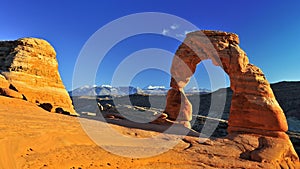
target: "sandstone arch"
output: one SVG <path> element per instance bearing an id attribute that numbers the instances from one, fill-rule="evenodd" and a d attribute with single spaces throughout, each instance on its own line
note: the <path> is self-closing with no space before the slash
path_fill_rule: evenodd
<path id="1" fill-rule="evenodd" d="M 177 103 L 181 104 L 181 97 L 186 98 L 183 89 L 188 83 L 190 78 L 195 71 L 197 66 L 202 60 L 211 59 L 216 66 L 222 66 L 225 72 L 229 75 L 233 92 L 232 105 L 231 104 L 229 123 L 229 132 L 238 131 L 246 131 L 258 133 L 262 132 L 269 135 L 274 136 L 278 135 L 287 131 L 288 128 L 285 116 L 281 108 L 277 102 L 268 82 L 263 73 L 259 68 L 249 63 L 246 53 L 238 46 L 239 42 L 237 34 L 214 31 L 199 31 L 188 34 L 183 44 L 179 47 L 173 60 L 171 71 L 172 77 L 170 86 L 172 87 L 168 93 L 167 105 L 165 112 L 169 115 L 172 120 L 187 121 L 191 121 L 191 107 L 189 102 L 187 99 L 183 99 L 184 101 L 180 107 Z M 212 44 L 215 50 L 212 50 L 210 46 Z M 189 67 L 189 71 L 185 69 Z M 268 134 L 264 132 L 268 130 Z"/>
<path id="2" fill-rule="evenodd" d="M 288 129 L 286 118 L 274 95 L 269 83 L 260 69 L 254 65 L 250 64 L 247 55 L 239 46 L 239 39 L 236 34 L 217 31 L 197 31 L 188 34 L 183 43 L 179 47 L 172 62 L 171 73 L 172 76 L 170 85 L 171 89 L 168 91 L 165 112 L 170 120 L 176 120 L 188 127 L 190 127 L 189 121 L 192 119 L 192 108 L 191 104 L 185 95 L 183 89 L 187 84 L 195 71 L 197 66 L 202 60 L 211 59 L 214 65 L 223 67 L 224 71 L 229 75 L 233 94 L 230 111 L 228 132 L 231 134 L 242 133 L 249 133 L 267 137 L 281 139 L 287 141 L 281 141 L 282 147 L 277 149 L 273 149 L 271 144 L 262 146 L 262 142 L 260 147 L 251 154 L 252 159 L 256 160 L 258 159 L 269 158 L 270 154 L 276 154 L 276 158 L 272 156 L 272 160 L 279 158 L 283 158 L 287 157 L 298 162 L 298 158 L 286 133 Z"/>

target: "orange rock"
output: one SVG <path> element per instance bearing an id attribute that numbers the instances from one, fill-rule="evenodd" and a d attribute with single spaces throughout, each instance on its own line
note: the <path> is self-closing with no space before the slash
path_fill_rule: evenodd
<path id="1" fill-rule="evenodd" d="M 77 115 L 72 105 L 72 102 L 61 80 L 58 70 L 58 64 L 56 58 L 56 53 L 54 49 L 47 41 L 34 38 L 26 38 L 13 41 L 6 41 L 0 42 L 0 58 L 5 62 L 1 62 L 0 69 L 1 71 L 0 84 L 6 86 L 1 77 L 4 76 L 8 83 L 13 85 L 19 92 L 23 94 L 29 102 L 40 104 L 51 104 L 54 110 L 57 108 L 61 108 L 73 115 Z"/>
<path id="2" fill-rule="evenodd" d="M 259 140 L 259 145 L 257 148 L 250 152 L 250 156 L 251 160 L 261 162 L 269 162 L 277 164 L 282 168 L 298 168 L 299 166 L 299 160 L 297 155 L 290 140 L 268 137 L 261 137 L 257 140 Z"/>
<path id="3" fill-rule="evenodd" d="M 202 60 L 211 59 L 215 65 L 223 67 L 224 71 L 228 73 L 231 81 L 231 87 L 233 91 L 233 95 L 231 107 L 231 112 L 229 120 L 229 132 L 234 131 L 238 128 L 242 128 L 253 129 L 254 133 L 257 129 L 261 130 L 278 131 L 287 132 L 287 124 L 285 116 L 283 112 L 275 98 L 272 90 L 262 71 L 257 67 L 249 63 L 246 53 L 238 46 L 239 42 L 238 36 L 236 34 L 217 31 L 196 31 L 188 34 L 184 42 L 179 48 L 176 53 L 172 64 L 171 73 L 172 74 L 171 85 L 172 89 L 181 89 L 186 86 L 194 72 L 196 67 Z M 169 92 L 168 95 L 166 110 L 169 116 L 178 110 L 179 105 L 174 105 L 172 99 L 178 100 L 179 95 L 175 98 L 170 98 L 174 92 Z M 176 111 L 172 110 L 171 106 L 176 107 Z M 189 112 L 186 116 L 192 116 Z M 170 116 L 174 119 L 173 115 Z M 174 113 L 178 115 L 180 113 Z"/>
<path id="4" fill-rule="evenodd" d="M 6 79 L 5 77 L 0 74 L 0 87 L 3 88 L 8 88 L 10 84 L 9 83 Z"/>
<path id="5" fill-rule="evenodd" d="M 23 99 L 24 98 L 22 94 L 20 93 L 15 91 L 8 88 L 0 88 L 0 95 L 10 97 L 19 99 Z"/>
<path id="6" fill-rule="evenodd" d="M 184 41 L 177 50 L 172 63 L 171 72 L 172 76 L 170 86 L 172 87 L 167 95 L 167 104 L 164 112 L 173 120 L 175 119 L 182 121 L 191 119 L 191 109 L 182 109 L 182 107 L 190 107 L 189 102 L 185 101 L 186 97 L 182 91 L 195 71 L 196 67 L 202 60 L 211 59 L 214 65 L 221 66 L 228 75 L 229 75 L 233 92 L 232 101 L 230 111 L 229 124 L 228 131 L 230 134 L 235 133 L 248 133 L 274 137 L 289 141 L 288 137 L 285 133 L 288 129 L 286 118 L 274 95 L 269 83 L 260 69 L 250 63 L 246 54 L 239 46 L 239 39 L 236 34 L 217 31 L 197 31 L 188 34 Z M 288 144 L 286 149 L 283 145 L 280 152 L 274 159 L 278 157 L 289 158 L 293 161 L 299 160 L 297 154 L 293 150 L 292 144 Z M 270 146 L 265 146 L 264 151 L 257 151 L 253 157 L 257 159 L 267 156 L 262 152 L 265 151 L 271 153 L 277 151 Z M 289 154 L 282 154 L 287 152 L 288 150 Z"/>
<path id="7" fill-rule="evenodd" d="M 185 94 L 180 90 L 175 89 L 171 89 L 168 91 L 167 98 L 167 102 L 165 110 L 166 113 L 167 111 L 167 117 L 172 120 L 183 121 L 191 121 L 192 119 L 192 106 Z"/>
<path id="8" fill-rule="evenodd" d="M 167 98 L 165 112 L 168 116 L 168 119 L 175 120 L 176 120 L 180 112 L 181 104 L 181 92 L 179 90 L 172 88 L 174 89 L 170 89 L 167 94 Z"/>

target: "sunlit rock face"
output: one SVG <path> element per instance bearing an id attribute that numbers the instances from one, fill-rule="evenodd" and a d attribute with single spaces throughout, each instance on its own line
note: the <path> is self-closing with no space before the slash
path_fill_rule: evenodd
<path id="1" fill-rule="evenodd" d="M 15 93 L 8 90 L 12 90 L 21 94 L 25 100 L 40 105 L 50 105 L 51 109 L 48 108 L 48 111 L 55 112 L 63 109 L 64 112 L 76 115 L 70 98 L 63 84 L 58 71 L 58 63 L 56 59 L 56 53 L 53 47 L 45 40 L 33 38 L 25 38 L 14 41 L 4 41 L 0 42 L 0 87 L 7 93 Z"/>
<path id="2" fill-rule="evenodd" d="M 217 31 L 197 31 L 188 34 L 185 40 L 179 47 L 174 57 L 171 69 L 172 76 L 170 86 L 172 87 L 168 93 L 167 98 L 167 104 L 165 110 L 171 120 L 184 121 L 190 121 L 192 113 L 191 106 L 184 93 L 183 88 L 187 85 L 195 71 L 198 64 L 203 60 L 211 59 L 214 65 L 222 67 L 229 76 L 233 93 L 230 112 L 228 132 L 231 134 L 248 133 L 255 134 L 272 138 L 282 139 L 287 141 L 275 141 L 282 142 L 282 146 L 272 146 L 271 143 L 275 139 L 261 139 L 260 151 L 252 151 L 253 160 L 267 160 L 271 161 L 276 159 L 269 156 L 267 157 L 265 152 L 271 153 L 276 152 L 276 158 L 280 158 L 281 162 L 286 157 L 293 161 L 298 161 L 298 157 L 286 133 L 288 129 L 286 118 L 274 95 L 269 83 L 260 69 L 254 65 L 249 63 L 247 55 L 239 46 L 239 39 L 236 34 Z"/>

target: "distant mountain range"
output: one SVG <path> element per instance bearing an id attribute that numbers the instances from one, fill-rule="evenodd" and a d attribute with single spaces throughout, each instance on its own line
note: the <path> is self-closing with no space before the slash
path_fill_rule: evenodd
<path id="1" fill-rule="evenodd" d="M 71 96 L 94 96 L 109 95 L 116 96 L 129 95 L 142 92 L 141 91 L 141 89 L 129 86 L 130 87 L 113 87 L 109 85 L 94 86 L 90 86 L 86 85 L 87 86 L 83 86 L 72 91 L 68 91 Z"/>
<path id="2" fill-rule="evenodd" d="M 169 88 L 162 86 L 147 86 L 142 89 L 133 87 L 114 87 L 106 85 L 101 86 L 84 86 L 80 88 L 74 90 L 70 92 L 71 96 L 88 96 L 103 95 L 120 96 L 124 96 L 130 94 L 146 94 L 151 96 L 153 107 L 163 109 L 165 106 L 165 95 Z M 285 81 L 276 83 L 270 85 L 275 95 L 278 102 L 284 111 L 287 118 L 289 122 L 289 126 L 291 131 L 296 131 L 300 132 L 300 82 L 288 82 Z M 193 106 L 193 110 L 197 110 L 202 115 L 208 115 L 205 113 L 209 112 L 211 99 L 211 93 L 209 90 L 203 89 L 192 88 L 185 91 L 188 95 L 188 97 L 191 102 Z M 230 107 L 231 103 L 232 91 L 230 88 L 225 88 L 227 89 L 220 89 L 214 92 L 220 93 L 224 93 L 224 90 L 227 94 L 226 102 L 222 117 L 224 119 L 228 119 L 229 115 Z M 200 99 L 202 104 L 199 104 L 199 93 L 201 94 Z M 137 101 L 141 100 L 139 97 Z"/>
<path id="3" fill-rule="evenodd" d="M 130 87 L 114 87 L 109 85 L 105 85 L 97 86 L 96 85 L 90 86 L 86 85 L 75 89 L 71 91 L 69 91 L 69 95 L 72 96 L 103 96 L 103 95 L 120 96 L 136 94 L 158 95 L 164 95 L 168 92 L 169 88 L 167 88 L 164 86 L 159 86 L 149 85 L 143 88 L 128 86 Z M 211 91 L 207 89 L 201 89 L 194 87 L 189 89 L 185 90 L 186 94 L 201 94 L 210 93 Z"/>

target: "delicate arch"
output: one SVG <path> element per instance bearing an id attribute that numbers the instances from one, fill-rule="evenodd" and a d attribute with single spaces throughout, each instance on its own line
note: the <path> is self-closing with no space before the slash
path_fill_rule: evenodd
<path id="1" fill-rule="evenodd" d="M 250 64 L 247 55 L 239 46 L 239 39 L 236 34 L 216 31 L 197 31 L 188 34 L 185 40 L 179 47 L 174 57 L 171 69 L 172 76 L 170 86 L 172 88 L 168 91 L 165 111 L 170 119 L 184 122 L 185 126 L 190 127 L 188 122 L 192 119 L 192 108 L 191 104 L 185 95 L 183 89 L 188 83 L 191 77 L 195 71 L 197 66 L 202 60 L 211 59 L 216 66 L 221 66 L 230 78 L 233 94 L 230 111 L 229 124 L 228 132 L 247 132 L 267 135 L 271 136 L 288 137 L 285 133 L 288 128 L 285 116 L 274 95 L 269 83 L 260 69 L 254 65 Z"/>

